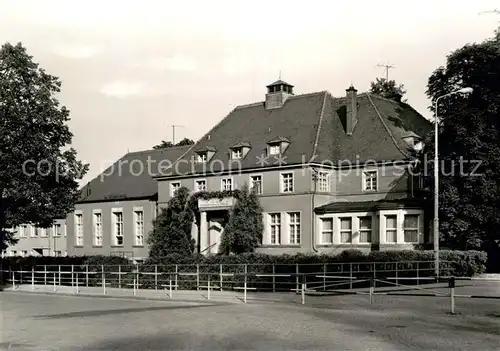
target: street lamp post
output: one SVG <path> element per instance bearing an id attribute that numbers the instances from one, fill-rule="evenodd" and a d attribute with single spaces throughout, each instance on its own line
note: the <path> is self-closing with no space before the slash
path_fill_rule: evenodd
<path id="1" fill-rule="evenodd" d="M 434 207 L 433 234 L 434 260 L 435 275 L 439 278 L 439 208 L 439 167 L 438 144 L 438 104 L 440 99 L 456 94 L 465 94 L 472 93 L 473 89 L 469 87 L 466 87 L 441 96 L 437 97 L 434 104 L 435 117 L 435 121 L 434 125 L 435 129 L 434 144 Z"/>

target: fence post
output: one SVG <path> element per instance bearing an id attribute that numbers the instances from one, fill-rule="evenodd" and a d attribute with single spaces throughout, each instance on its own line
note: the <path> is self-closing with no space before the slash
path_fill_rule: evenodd
<path id="1" fill-rule="evenodd" d="M 79 285 L 78 278 L 79 280 L 78 273 L 76 273 L 76 274 L 76 284 L 75 293 L 78 294 L 79 292 Z"/>
<path id="2" fill-rule="evenodd" d="M 20 270 L 19 285 L 22 285 L 22 281 L 24 268 L 21 264 Z"/>
<path id="3" fill-rule="evenodd" d="M 53 275 L 53 291 L 56 292 L 56 272 L 54 272 Z"/>
<path id="4" fill-rule="evenodd" d="M 455 277 L 451 277 L 449 280 L 450 295 L 451 313 L 451 314 L 455 314 Z"/>
<path id="5" fill-rule="evenodd" d="M 210 300 L 210 274 L 208 274 L 208 280 L 207 284 L 208 290 L 207 295 L 207 299 Z"/>
<path id="6" fill-rule="evenodd" d="M 296 290 L 294 291 L 298 291 L 299 287 L 299 275 L 298 277 L 299 271 L 299 267 L 297 262 L 296 264 Z"/>
<path id="7" fill-rule="evenodd" d="M 32 266 L 32 291 L 35 291 L 35 281 L 34 270 L 34 266 Z"/>
<path id="8" fill-rule="evenodd" d="M 171 273 L 169 276 L 169 297 L 172 298 L 172 282 Z"/>
<path id="9" fill-rule="evenodd" d="M 139 273 L 140 275 L 139 271 L 139 267 L 137 263 L 136 265 L 137 279 L 137 286 L 139 286 Z"/>
<path id="10" fill-rule="evenodd" d="M 301 304 L 305 305 L 305 294 L 306 286 L 305 275 L 303 275 L 302 278 L 301 295 Z"/>
<path id="11" fill-rule="evenodd" d="M 220 279 L 219 277 L 220 291 L 224 290 L 223 289 L 223 268 L 222 264 L 220 264 L 219 275 Z"/>
<path id="12" fill-rule="evenodd" d="M 158 280 L 158 275 L 157 264 L 155 264 L 155 290 L 157 290 Z"/>
<path id="13" fill-rule="evenodd" d="M 373 304 L 374 285 L 374 280 L 372 277 L 370 280 L 369 296 L 370 300 L 370 304 Z"/>
<path id="14" fill-rule="evenodd" d="M 44 285 L 47 285 L 47 268 L 45 264 L 44 267 Z"/>
<path id="15" fill-rule="evenodd" d="M 245 264 L 244 267 L 244 303 L 248 302 L 247 301 L 247 264 Z"/>
<path id="16" fill-rule="evenodd" d="M 121 265 L 118 265 L 118 286 L 121 290 Z"/>
<path id="17" fill-rule="evenodd" d="M 175 290 L 179 289 L 178 288 L 178 266 L 176 263 L 175 268 Z"/>
<path id="18" fill-rule="evenodd" d="M 105 296 L 106 292 L 106 281 L 105 276 L 104 267 L 105 266 L 101 265 L 102 279 L 103 293 Z"/>
<path id="19" fill-rule="evenodd" d="M 373 265 L 373 286 L 375 289 L 376 283 L 376 262 L 374 262 Z"/>
<path id="20" fill-rule="evenodd" d="M 396 283 L 397 287 L 399 285 L 398 280 L 398 264 L 397 262 L 395 263 L 396 267 L 395 271 L 396 277 Z"/>
<path id="21" fill-rule="evenodd" d="M 196 276 L 197 280 L 197 289 L 199 292 L 199 286 L 200 278 L 199 280 L 200 276 L 200 272 L 199 268 L 200 268 L 199 264 L 197 264 L 197 272 Z"/>
<path id="22" fill-rule="evenodd" d="M 71 285 L 73 288 L 74 284 L 74 265 L 71 265 Z"/>
<path id="23" fill-rule="evenodd" d="M 419 279 L 420 281 L 419 276 L 420 278 L 419 271 L 419 262 L 417 261 L 416 263 L 417 267 L 416 271 L 417 277 L 417 285 L 419 285 Z"/>
<path id="24" fill-rule="evenodd" d="M 12 271 L 12 278 L 13 290 L 17 289 L 16 288 L 15 283 L 15 273 L 16 272 Z"/>
<path id="25" fill-rule="evenodd" d="M 61 265 L 58 265 L 58 285 L 61 286 Z"/>
<path id="26" fill-rule="evenodd" d="M 327 266 L 326 264 L 327 263 L 323 264 L 323 291 L 326 291 L 326 282 Z"/>
<path id="27" fill-rule="evenodd" d="M 84 266 L 86 267 L 86 287 L 88 287 L 89 281 L 89 276 L 88 265 Z"/>
<path id="28" fill-rule="evenodd" d="M 275 268 L 275 263 L 273 263 L 272 266 L 272 270 L 273 278 L 272 276 L 273 290 L 273 294 L 275 291 L 276 284 L 276 280 L 275 273 L 276 275 Z"/>
<path id="29" fill-rule="evenodd" d="M 133 296 L 136 296 L 136 279 L 134 276 L 133 283 Z"/>
<path id="30" fill-rule="evenodd" d="M 350 288 L 352 291 L 353 287 L 352 280 L 353 274 L 352 267 L 352 263 L 349 263 L 350 271 L 349 269 L 350 273 Z"/>

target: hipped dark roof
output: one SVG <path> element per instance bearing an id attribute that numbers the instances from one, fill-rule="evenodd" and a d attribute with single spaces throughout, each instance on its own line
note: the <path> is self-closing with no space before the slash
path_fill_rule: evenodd
<path id="1" fill-rule="evenodd" d="M 404 198 L 400 199 L 382 200 L 376 201 L 354 202 L 334 202 L 315 208 L 314 212 L 318 214 L 352 212 L 371 212 L 381 210 L 386 210 L 406 208 L 422 208 L 422 203 L 412 198 Z"/>

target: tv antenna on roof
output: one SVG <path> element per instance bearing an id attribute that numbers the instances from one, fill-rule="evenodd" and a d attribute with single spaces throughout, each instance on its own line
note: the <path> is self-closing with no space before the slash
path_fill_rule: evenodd
<path id="1" fill-rule="evenodd" d="M 386 77 L 385 78 L 387 82 L 389 79 L 389 71 L 391 68 L 395 68 L 396 67 L 390 64 L 378 64 L 377 67 L 381 67 L 385 69 L 386 75 Z"/>
<path id="2" fill-rule="evenodd" d="M 172 129 L 172 142 L 175 146 L 175 129 L 178 128 L 182 128 L 185 126 L 179 125 L 171 125 Z"/>

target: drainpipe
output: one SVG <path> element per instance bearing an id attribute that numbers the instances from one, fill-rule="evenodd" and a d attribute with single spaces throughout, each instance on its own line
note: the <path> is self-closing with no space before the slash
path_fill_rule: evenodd
<path id="1" fill-rule="evenodd" d="M 313 191 L 311 199 L 311 222 L 312 248 L 314 252 L 318 252 L 318 249 L 316 248 L 315 237 L 315 214 L 314 210 L 315 206 L 315 196 L 317 189 L 317 170 L 311 167 L 312 172 L 313 172 L 312 176 L 313 184 Z"/>

